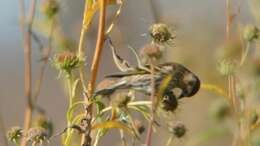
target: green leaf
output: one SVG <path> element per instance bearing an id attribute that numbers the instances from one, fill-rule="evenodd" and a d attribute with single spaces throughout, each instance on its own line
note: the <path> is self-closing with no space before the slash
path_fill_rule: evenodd
<path id="1" fill-rule="evenodd" d="M 124 124 L 120 122 L 114 121 L 107 121 L 105 122 L 93 125 L 92 128 L 93 129 L 100 129 L 105 128 L 110 129 L 112 128 L 121 129 L 128 133 L 132 135 L 134 135 L 134 132 L 131 130 L 133 129 L 131 129 Z"/>
<path id="2" fill-rule="evenodd" d="M 68 109 L 67 114 L 66 113 L 67 119 L 68 121 L 72 121 L 73 113 L 79 105 L 83 105 L 86 103 L 83 101 L 80 101 L 73 103 L 71 107 Z"/>

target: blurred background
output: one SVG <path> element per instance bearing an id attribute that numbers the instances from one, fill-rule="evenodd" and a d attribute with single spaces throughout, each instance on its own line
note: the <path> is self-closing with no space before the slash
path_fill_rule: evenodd
<path id="1" fill-rule="evenodd" d="M 170 61 L 178 62 L 186 66 L 199 76 L 202 82 L 216 84 L 226 89 L 226 80 L 217 72 L 216 65 L 218 60 L 216 56 L 217 49 L 223 46 L 225 41 L 225 0 L 176 0 L 127 0 L 124 6 L 121 14 L 110 36 L 118 49 L 119 53 L 133 64 L 136 63 L 127 46 L 130 45 L 137 49 L 142 47 L 148 42 L 148 38 L 142 34 L 147 33 L 149 26 L 156 22 L 166 23 L 173 28 L 176 35 L 173 46 L 167 52 L 165 60 Z M 19 29 L 19 0 L 1 0 L 0 3 L 0 65 L 0 113 L 3 129 L 7 129 L 14 125 L 22 126 L 25 104 L 24 90 L 23 57 L 22 36 Z M 194 145 L 206 146 L 231 145 L 231 141 L 232 135 L 229 133 L 221 134 L 221 131 L 207 140 L 205 140 L 205 130 L 209 133 L 213 131 L 207 130 L 222 125 L 216 123 L 210 118 L 209 114 L 210 104 L 219 97 L 202 89 L 196 96 L 182 101 L 179 108 L 174 114 L 172 118 L 177 121 L 182 121 L 186 126 L 188 130 L 187 135 L 182 140 L 176 140 L 177 145 L 182 146 L 196 146 Z M 46 111 L 48 115 L 54 123 L 55 134 L 59 132 L 66 126 L 66 119 L 67 97 L 62 83 L 58 78 L 58 72 L 50 65 L 48 65 L 38 101 Z M 59 14 L 60 28 L 68 38 L 77 44 L 79 38 L 84 2 L 83 0 L 61 0 L 61 13 Z M 254 24 L 260 26 L 260 6 L 260 0 L 236 0 L 233 5 L 233 12 L 240 11 L 235 21 L 242 24 Z M 101 63 L 98 80 L 100 81 L 105 74 L 116 72 L 118 71 L 113 62 L 110 50 L 106 44 Z M 37 79 L 39 70 L 40 51 L 34 43 L 33 48 L 33 79 Z M 96 31 L 96 21 L 91 26 L 87 39 L 87 44 L 88 50 L 93 50 L 95 45 Z M 159 129 L 153 138 L 153 146 L 161 145 L 168 139 L 168 135 Z M 107 145 L 107 141 L 112 143 L 109 145 L 119 145 L 119 142 L 111 142 L 110 139 L 116 136 L 109 134 L 102 139 L 101 145 Z M 92 51 L 88 51 L 86 55 L 87 69 L 89 65 L 89 61 L 92 57 Z M 110 5 L 108 21 L 117 8 Z M 0 138 L 0 145 L 3 145 L 3 134 Z M 59 138 L 54 140 L 54 145 L 58 145 Z M 39 0 L 39 4 L 43 1 L 44 0 Z"/>

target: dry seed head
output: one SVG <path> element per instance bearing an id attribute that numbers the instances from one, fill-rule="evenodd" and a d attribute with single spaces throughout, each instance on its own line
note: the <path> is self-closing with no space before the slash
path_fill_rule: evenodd
<path id="1" fill-rule="evenodd" d="M 41 128 L 30 128 L 26 134 L 25 137 L 26 135 L 26 140 L 28 141 L 32 141 L 34 143 L 41 143 L 46 140 L 47 140 L 48 136 L 47 131 L 45 129 Z"/>
<path id="2" fill-rule="evenodd" d="M 155 43 L 165 43 L 173 39 L 173 37 L 169 28 L 166 24 L 159 23 L 157 24 L 153 24 L 149 29 L 149 33 Z"/>
<path id="3" fill-rule="evenodd" d="M 217 68 L 220 73 L 221 74 L 225 76 L 234 74 L 236 72 L 237 66 L 237 62 L 233 60 L 223 60 L 221 61 L 220 61 Z"/>
<path id="4" fill-rule="evenodd" d="M 129 102 L 131 101 L 131 97 L 127 95 L 124 93 L 117 93 L 115 97 L 115 98 L 112 99 L 112 105 L 115 107 L 122 108 L 126 107 Z"/>
<path id="5" fill-rule="evenodd" d="M 45 0 L 42 5 L 42 11 L 45 16 L 50 19 L 52 18 L 58 13 L 59 9 L 59 5 L 57 1 L 58 0 Z"/>
<path id="6" fill-rule="evenodd" d="M 35 127 L 39 127 L 45 129 L 48 135 L 49 138 L 52 134 L 53 132 L 53 125 L 51 121 L 44 115 L 38 115 L 34 121 L 33 126 Z"/>
<path id="7" fill-rule="evenodd" d="M 72 71 L 73 70 L 79 67 L 82 62 L 83 64 L 84 59 L 80 58 L 73 53 L 74 52 L 65 51 L 61 53 L 60 53 L 56 55 L 55 54 L 54 60 L 54 64 L 56 68 L 63 72 L 68 73 L 66 74 L 70 75 Z"/>
<path id="8" fill-rule="evenodd" d="M 213 103 L 210 107 L 211 107 L 210 110 L 210 114 L 215 120 L 220 121 L 224 119 L 230 115 L 231 114 L 231 110 L 229 104 L 226 100 L 222 99 L 219 99 L 214 102 Z"/>
<path id="9" fill-rule="evenodd" d="M 20 142 L 22 135 L 23 137 L 23 132 L 22 128 L 15 126 L 16 127 L 12 127 L 11 129 L 7 131 L 7 139 L 12 142 L 16 144 L 18 144 Z"/>
<path id="10" fill-rule="evenodd" d="M 181 138 L 186 134 L 187 130 L 185 125 L 181 123 L 178 123 L 174 126 L 172 128 L 171 126 L 169 130 L 175 137 L 180 138 Z"/>
<path id="11" fill-rule="evenodd" d="M 252 25 L 248 25 L 246 26 L 245 26 L 243 34 L 243 36 L 246 41 L 251 42 L 259 38 L 259 35 L 260 31 L 256 26 Z"/>
<path id="12" fill-rule="evenodd" d="M 145 57 L 153 58 L 156 59 L 160 59 L 162 56 L 162 51 L 158 45 L 151 43 L 153 44 L 148 44 L 144 46 L 141 50 L 141 54 Z"/>

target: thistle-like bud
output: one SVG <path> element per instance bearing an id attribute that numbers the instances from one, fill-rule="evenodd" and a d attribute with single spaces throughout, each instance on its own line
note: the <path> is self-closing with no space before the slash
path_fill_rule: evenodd
<path id="1" fill-rule="evenodd" d="M 225 76 L 230 75 L 231 75 L 235 73 L 237 68 L 237 62 L 236 62 L 232 60 L 224 60 L 220 61 L 217 67 L 219 72 L 221 72 L 219 73 Z"/>
<path id="2" fill-rule="evenodd" d="M 36 144 L 41 143 L 47 140 L 48 136 L 47 131 L 45 129 L 41 128 L 30 128 L 26 134 L 25 137 L 26 135 L 26 140 Z"/>
<path id="3" fill-rule="evenodd" d="M 61 53 L 60 53 L 56 55 L 55 56 L 53 60 L 54 62 L 54 66 L 59 70 L 62 72 L 66 73 L 67 75 L 71 75 L 72 70 L 73 70 L 79 67 L 81 63 L 82 63 L 84 59 L 82 59 L 75 55 L 73 52 L 66 51 Z"/>
<path id="4" fill-rule="evenodd" d="M 57 1 L 58 0 L 45 0 L 42 5 L 42 11 L 45 16 L 49 19 L 53 18 L 58 12 L 59 10 L 59 5 Z"/>
<path id="5" fill-rule="evenodd" d="M 174 126 L 169 128 L 170 133 L 172 133 L 175 137 L 180 138 L 181 138 L 186 134 L 187 130 L 185 125 L 181 123 L 178 123 Z"/>
<path id="6" fill-rule="evenodd" d="M 7 131 L 7 139 L 12 142 L 16 144 L 20 144 L 19 143 L 23 135 L 23 131 L 22 128 L 15 126 L 17 127 L 12 127 L 11 129 Z"/>
<path id="7" fill-rule="evenodd" d="M 44 115 L 38 115 L 34 121 L 33 126 L 33 127 L 37 127 L 45 129 L 47 133 L 48 137 L 50 137 L 52 135 L 53 131 L 53 125 L 51 121 Z"/>
<path id="8" fill-rule="evenodd" d="M 257 112 L 256 111 L 252 111 L 254 112 L 250 113 L 250 124 L 252 125 L 257 124 L 255 123 L 259 120 L 259 116 Z"/>
<path id="9" fill-rule="evenodd" d="M 219 99 L 214 102 L 213 103 L 210 107 L 211 107 L 210 110 L 210 114 L 215 120 L 220 121 L 224 119 L 230 115 L 231 111 L 230 107 L 227 101 L 223 99 Z"/>
<path id="10" fill-rule="evenodd" d="M 131 97 L 130 96 L 125 94 L 126 93 L 117 93 L 117 96 L 116 94 L 115 98 L 112 99 L 112 105 L 115 107 L 122 108 L 126 107 L 129 102 L 131 101 Z"/>
<path id="11" fill-rule="evenodd" d="M 154 44 L 148 44 L 144 46 L 141 50 L 141 55 L 145 57 L 147 60 L 147 58 L 151 58 L 156 59 L 156 60 L 161 58 L 162 56 L 162 51 L 160 47 L 158 45 Z"/>
<path id="12" fill-rule="evenodd" d="M 243 36 L 246 41 L 251 42 L 259 38 L 259 35 L 260 31 L 256 26 L 252 25 L 248 25 L 246 26 L 245 26 L 243 34 Z"/>
<path id="13" fill-rule="evenodd" d="M 166 24 L 159 23 L 157 24 L 153 24 L 149 29 L 149 33 L 152 38 L 152 40 L 156 43 L 165 43 L 173 39 L 175 37 L 173 37 L 169 28 Z"/>

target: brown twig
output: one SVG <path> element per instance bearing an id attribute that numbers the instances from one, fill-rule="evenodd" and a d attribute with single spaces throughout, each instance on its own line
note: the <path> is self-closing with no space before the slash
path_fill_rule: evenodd
<path id="1" fill-rule="evenodd" d="M 231 29 L 232 21 L 231 6 L 231 0 L 226 0 L 226 40 L 227 42 L 231 40 Z"/>
<path id="2" fill-rule="evenodd" d="M 146 146 L 151 146 L 152 136 L 153 129 L 152 128 L 154 122 L 155 108 L 155 86 L 154 71 L 154 67 L 153 62 L 154 61 L 150 60 L 151 76 L 151 84 L 152 90 L 150 98 L 151 102 L 152 100 L 151 113 L 151 120 L 149 122 L 148 131 L 146 137 Z"/>
<path id="3" fill-rule="evenodd" d="M 85 129 L 86 130 L 82 138 L 82 146 L 90 146 L 91 144 L 91 136 L 90 138 L 91 130 L 92 111 L 92 106 L 90 103 L 91 98 L 95 87 L 96 78 L 97 78 L 99 64 L 101 57 L 101 53 L 102 53 L 105 35 L 105 27 L 106 9 L 106 0 L 101 0 L 100 7 L 99 26 L 97 40 L 94 57 L 92 62 L 91 71 L 91 75 L 90 80 L 88 84 L 88 98 L 85 98 L 87 106 L 86 109 L 86 115 L 87 123 Z"/>
<path id="4" fill-rule="evenodd" d="M 45 69 L 47 65 L 50 54 L 51 54 L 52 46 L 53 35 L 55 26 L 55 18 L 52 18 L 51 23 L 50 30 L 48 38 L 48 46 L 45 50 L 44 48 L 43 53 L 42 62 L 39 73 L 39 77 L 37 81 L 36 82 L 35 88 L 35 92 L 33 96 L 33 103 L 36 103 L 37 99 L 38 95 L 39 96 L 41 88 L 44 75 Z"/>
<path id="5" fill-rule="evenodd" d="M 36 5 L 36 0 L 31 0 L 31 3 L 28 18 L 27 22 L 28 24 L 27 31 L 24 29 L 26 28 L 25 21 L 26 17 L 25 16 L 24 1 L 22 0 L 20 0 L 20 7 L 21 23 L 20 25 L 23 36 L 24 56 L 24 75 L 25 95 L 27 99 L 25 114 L 24 119 L 25 117 L 24 123 L 24 127 L 25 133 L 30 128 L 32 116 L 32 107 L 31 86 L 32 79 L 31 68 L 31 35 L 33 22 L 35 13 Z M 25 138 L 22 138 L 21 144 L 19 145 L 24 146 L 28 145 L 27 144 L 27 142 Z"/>

